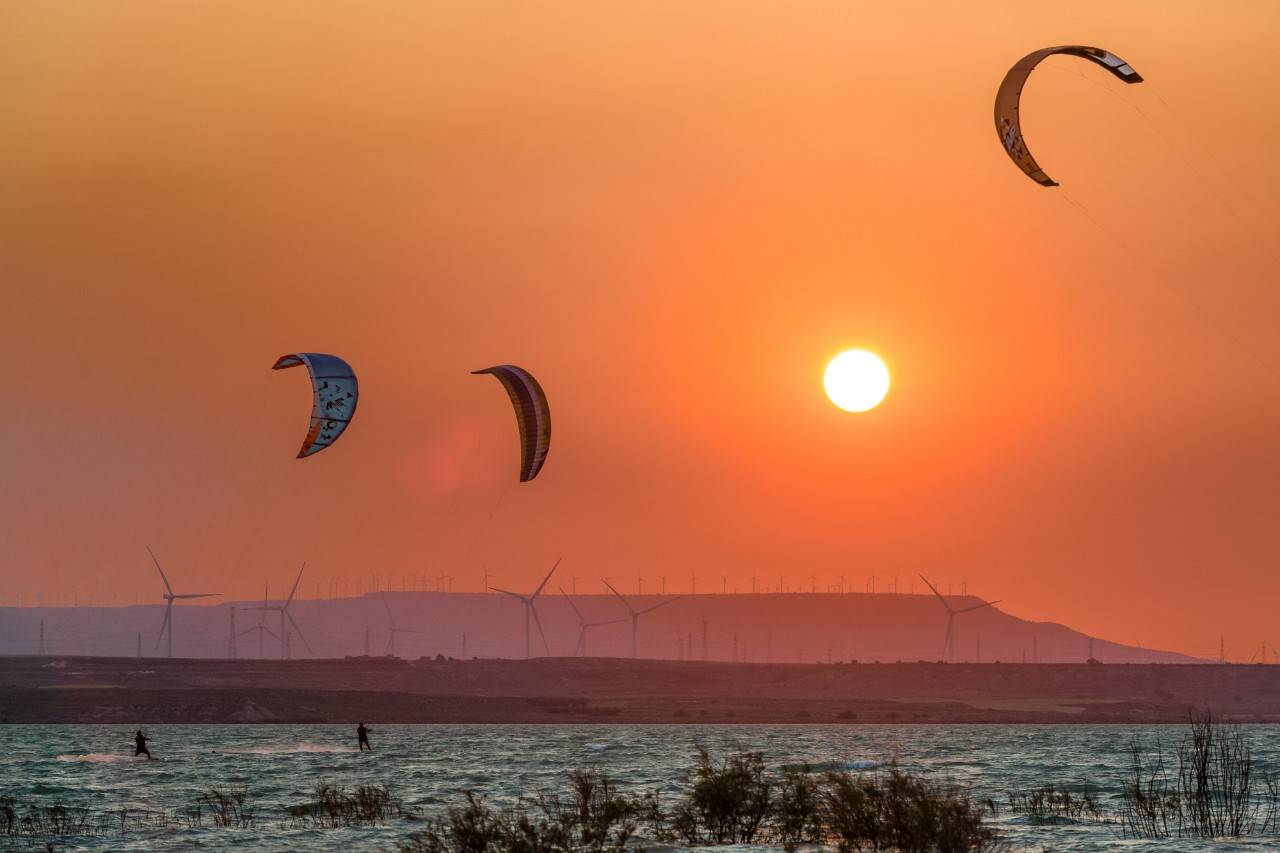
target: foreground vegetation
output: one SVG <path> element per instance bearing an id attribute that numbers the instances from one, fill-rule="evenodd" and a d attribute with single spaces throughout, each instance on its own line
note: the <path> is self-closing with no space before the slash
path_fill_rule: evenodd
<path id="1" fill-rule="evenodd" d="M 983 823 L 980 810 L 967 791 L 956 786 L 934 783 L 891 764 L 885 771 L 857 774 L 847 771 L 814 775 L 805 768 L 790 769 L 778 777 L 767 772 L 761 753 L 738 753 L 718 760 L 699 747 L 686 792 L 670 811 L 663 811 L 655 794 L 631 795 L 618 792 L 606 778 L 580 770 L 571 774 L 568 797 L 541 795 L 533 802 L 496 810 L 470 791 L 465 802 L 396 846 L 403 853 L 540 853 L 544 851 L 587 851 L 623 853 L 640 832 L 646 840 L 690 846 L 733 844 L 767 844 L 793 850 L 801 845 L 824 845 L 844 851 L 901 851 L 905 853 L 983 853 L 999 846 L 998 832 Z"/>
<path id="2" fill-rule="evenodd" d="M 1130 745 L 1130 770 L 1124 786 L 1116 819 L 1122 835 L 1135 838 L 1214 838 L 1280 834 L 1280 777 L 1265 773 L 1259 780 L 1249 749 L 1239 728 L 1216 723 L 1209 714 L 1192 720 L 1190 729 L 1169 760 L 1158 743 L 1152 751 L 1137 740 Z"/>
<path id="3" fill-rule="evenodd" d="M 171 811 L 153 811 L 136 809 L 94 810 L 84 807 L 69 807 L 59 803 L 48 805 L 32 803 L 20 804 L 12 797 L 0 795 L 0 839 L 50 846 L 51 841 L 84 838 L 119 837 L 134 833 L 174 828 L 183 829 L 212 828 L 252 830 L 261 826 L 258 810 L 244 787 L 211 787 L 198 793 L 188 802 Z M 329 828 L 378 825 L 407 814 L 384 786 L 359 786 L 352 791 L 326 782 L 316 786 L 311 800 L 288 808 L 280 823 L 291 828 Z"/>

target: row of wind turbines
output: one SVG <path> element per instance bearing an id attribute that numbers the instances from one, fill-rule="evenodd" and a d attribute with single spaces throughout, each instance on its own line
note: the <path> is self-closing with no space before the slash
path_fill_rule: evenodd
<path id="1" fill-rule="evenodd" d="M 264 598 L 261 606 L 246 609 L 262 612 L 259 622 L 234 635 L 236 639 L 256 633 L 259 641 L 260 657 L 265 651 L 265 637 L 270 636 L 280 643 L 282 657 L 288 657 L 291 638 L 290 626 L 302 641 L 308 652 L 312 653 L 311 647 L 289 609 L 298 590 L 305 567 L 303 563 L 288 597 L 282 604 L 268 604 L 268 587 L 264 584 Z M 175 593 L 170 582 L 154 552 L 147 546 L 148 551 L 161 577 L 165 587 L 164 598 L 166 605 L 160 630 L 156 640 L 155 649 L 159 649 L 162 642 L 166 643 L 166 657 L 173 657 L 173 610 L 175 601 L 214 597 L 219 597 L 221 593 Z M 272 612 L 279 613 L 280 630 L 278 634 L 266 625 L 267 614 Z"/>
<path id="2" fill-rule="evenodd" d="M 616 619 L 588 622 L 561 586 L 560 592 L 573 610 L 579 622 L 579 633 L 574 656 L 587 656 L 587 629 L 631 621 L 631 658 L 638 658 L 638 624 L 640 616 L 672 603 L 681 597 L 676 596 L 639 610 L 635 609 L 627 599 L 612 586 L 607 579 L 602 579 L 603 583 L 624 605 L 628 613 L 627 617 Z M 494 591 L 511 596 L 522 602 L 524 609 L 525 659 L 531 658 L 531 644 L 530 621 L 537 627 L 546 654 L 550 656 L 550 649 L 535 607 L 535 601 L 543 591 L 561 561 L 557 560 L 545 578 L 532 593 L 526 596 L 512 591 L 496 587 L 488 587 Z M 955 620 L 958 615 L 997 605 L 1001 600 L 987 601 L 957 609 L 952 607 L 947 598 L 941 594 L 932 582 L 920 574 L 921 579 L 939 600 L 946 614 L 946 621 L 941 659 L 953 663 L 955 658 Z"/>
<path id="3" fill-rule="evenodd" d="M 269 636 L 280 643 L 282 657 L 288 658 L 292 633 L 296 633 L 310 653 L 314 653 L 290 610 L 306 567 L 304 562 L 284 603 L 270 604 L 266 585 L 262 605 L 246 609 L 262 612 L 259 622 L 232 636 L 236 638 L 257 634 L 260 656 L 265 654 L 265 638 Z M 677 601 L 682 596 L 675 596 L 638 610 L 606 579 L 602 579 L 606 587 L 621 601 L 627 612 L 626 616 L 615 619 L 588 621 L 561 586 L 560 592 L 572 609 L 579 623 L 579 631 L 574 656 L 587 656 L 588 629 L 631 622 L 631 658 L 638 658 L 639 617 Z M 532 594 L 525 595 L 497 587 L 488 587 L 493 591 L 513 597 L 522 603 L 524 612 L 525 659 L 532 658 L 531 627 L 536 626 L 546 654 L 550 656 L 550 648 L 535 606 L 536 599 L 541 595 L 562 560 L 558 559 Z M 166 607 L 155 647 L 159 649 L 162 642 L 167 644 L 166 655 L 173 657 L 173 609 L 175 601 L 221 596 L 221 593 L 176 593 L 154 552 L 146 546 L 164 584 Z M 984 601 L 957 610 L 925 576 L 919 576 L 938 599 L 946 614 L 946 621 L 941 659 L 954 663 L 955 651 L 955 620 L 958 615 L 993 606 L 1001 601 Z M 395 655 L 397 635 L 424 635 L 423 631 L 397 627 L 389 604 L 383 599 L 390 625 L 386 654 Z M 279 614 L 279 634 L 266 625 L 268 612 Z"/>
<path id="4" fill-rule="evenodd" d="M 602 621 L 588 622 L 561 586 L 560 591 L 573 610 L 579 622 L 579 632 L 575 652 L 576 656 L 585 656 L 587 652 L 587 633 L 590 628 L 622 623 L 629 620 L 632 626 L 631 657 L 638 658 L 638 633 L 639 617 L 672 603 L 681 597 L 676 596 L 638 610 L 604 578 L 604 585 L 622 602 L 628 613 L 627 617 Z M 545 578 L 531 594 L 525 595 L 497 587 L 488 587 L 493 591 L 508 595 L 522 602 L 524 611 L 525 659 L 531 658 L 531 621 L 537 627 L 546 655 L 550 655 L 549 645 L 536 610 L 535 601 L 544 589 L 560 563 L 558 558 Z"/>

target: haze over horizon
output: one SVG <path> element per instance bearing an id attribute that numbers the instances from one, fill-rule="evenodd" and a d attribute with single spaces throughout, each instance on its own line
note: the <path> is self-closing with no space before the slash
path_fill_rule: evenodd
<path id="1" fill-rule="evenodd" d="M 1253 155 L 1279 148 L 1280 4 L 1029 4 L 1016 16 L 996 5 L 859 7 L 844 3 L 554 4 L 540 9 L 453 3 L 365 8 L 288 3 L 53 5 L 21 2 L 0 8 L 0 245 L 8 414 L 0 423 L 0 601 L 157 602 L 162 588 L 144 546 L 153 547 L 177 589 L 249 600 L 286 588 L 305 559 L 311 583 L 451 574 L 455 589 L 533 588 L 558 556 L 581 583 L 667 576 L 668 591 L 752 585 L 752 577 L 861 588 L 870 576 L 950 580 L 1026 619 L 1056 621 L 1093 636 L 1212 658 L 1222 634 L 1229 650 L 1280 646 L 1274 625 L 1280 366 L 1275 275 L 1280 239 L 1280 161 Z M 1101 45 L 1131 61 L 1146 82 L 1126 88 L 1089 64 L 1049 59 L 1023 94 L 1027 135 L 1059 189 L 1038 188 L 1010 164 L 991 129 L 991 104 L 1003 73 L 1033 48 L 1073 42 Z M 298 350 L 338 353 L 360 374 L 360 415 L 335 447 L 297 461 L 311 397 L 302 371 L 271 372 L 276 357 Z M 556 433 L 545 468 L 533 483 L 515 484 L 519 454 L 508 400 L 492 380 L 468 372 L 506 362 L 534 370 L 550 398 Z M 875 350 L 892 370 L 893 388 L 877 410 L 852 416 L 833 407 L 821 390 L 826 361 L 853 346 Z"/>

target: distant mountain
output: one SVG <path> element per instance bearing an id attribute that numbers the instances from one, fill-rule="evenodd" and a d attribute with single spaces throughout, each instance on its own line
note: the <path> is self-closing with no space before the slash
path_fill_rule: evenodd
<path id="1" fill-rule="evenodd" d="M 749 662 L 909 661 L 942 659 L 947 613 L 934 596 L 891 593 L 771 593 L 684 596 L 638 619 L 638 657 L 702 660 Z M 525 656 L 524 611 L 520 600 L 501 594 L 420 592 L 383 592 L 352 598 L 295 601 L 290 610 L 306 640 L 289 631 L 291 657 L 341 657 L 366 653 L 379 655 L 508 658 Z M 0 654 L 37 653 L 42 619 L 48 654 L 128 656 L 163 656 L 166 644 L 157 645 L 164 604 L 122 607 L 0 608 Z M 1089 656 L 1089 637 L 1060 624 L 1025 621 L 994 607 L 982 608 L 955 616 L 955 662 L 1084 662 Z M 179 605 L 174 608 L 174 657 L 229 657 L 233 608 L 238 657 L 281 657 L 279 613 L 247 610 L 261 600 L 204 606 Z M 586 622 L 624 621 L 587 629 L 587 652 L 596 657 L 630 657 L 632 627 L 623 603 L 611 595 L 578 595 L 571 598 Z M 579 620 L 565 596 L 545 594 L 537 599 L 537 614 L 547 637 L 545 650 L 535 622 L 529 626 L 533 656 L 571 656 L 580 636 Z M 1103 663 L 1190 663 L 1198 660 L 1178 653 L 1141 648 L 1095 639 L 1092 654 Z M 626 596 L 638 612 L 672 596 Z M 956 612 L 983 603 L 972 596 L 948 597 Z M 391 645 L 392 619 L 397 632 Z"/>

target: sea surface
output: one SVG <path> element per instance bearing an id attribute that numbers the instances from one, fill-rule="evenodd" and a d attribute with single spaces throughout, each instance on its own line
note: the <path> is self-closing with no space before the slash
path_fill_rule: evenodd
<path id="1" fill-rule="evenodd" d="M 604 772 L 626 790 L 656 790 L 668 806 L 675 802 L 697 743 L 716 751 L 761 750 L 772 769 L 802 762 L 824 768 L 867 768 L 896 758 L 903 766 L 972 787 L 976 796 L 995 799 L 1002 807 L 995 822 L 1018 851 L 1164 850 L 1173 851 L 1280 850 L 1280 838 L 1145 841 L 1121 839 L 1114 827 L 1093 823 L 1043 826 L 1009 812 L 1007 794 L 1045 782 L 1094 785 L 1105 805 L 1116 796 L 1128 765 L 1127 746 L 1136 737 L 1172 755 L 1185 727 L 1081 726 L 560 726 L 370 725 L 374 752 L 356 752 L 353 726 L 147 726 L 155 761 L 133 759 L 133 729 L 122 726 L 0 726 L 0 793 L 19 802 L 88 807 L 95 811 L 167 814 L 160 824 L 99 837 L 58 839 L 55 850 L 386 850 L 421 826 L 421 819 L 400 818 L 373 828 L 314 829 L 296 826 L 288 819 L 287 808 L 307 802 L 317 783 L 386 785 L 407 809 L 427 817 L 442 813 L 469 788 L 500 804 L 543 790 L 563 789 L 565 772 L 578 767 Z M 203 790 L 215 785 L 247 788 L 258 812 L 253 829 L 190 827 L 176 815 Z M 1243 730 L 1253 752 L 1256 774 L 1280 772 L 1280 727 L 1250 726 Z M 0 849 L 32 849 L 26 840 L 0 837 Z"/>

